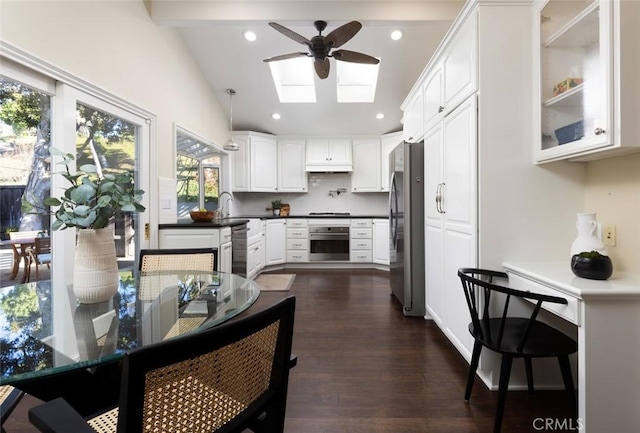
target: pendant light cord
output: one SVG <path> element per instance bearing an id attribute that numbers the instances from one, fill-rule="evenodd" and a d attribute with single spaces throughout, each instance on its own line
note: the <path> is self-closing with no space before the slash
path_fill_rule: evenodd
<path id="1" fill-rule="evenodd" d="M 234 132 L 233 131 L 233 104 L 232 99 L 234 94 L 236 93 L 235 90 L 231 89 L 227 89 L 227 93 L 229 94 L 230 98 L 230 133 Z"/>

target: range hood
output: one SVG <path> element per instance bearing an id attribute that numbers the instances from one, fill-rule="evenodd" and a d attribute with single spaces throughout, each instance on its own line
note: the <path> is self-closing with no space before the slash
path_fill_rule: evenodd
<path id="1" fill-rule="evenodd" d="M 320 165 L 315 165 L 307 164 L 305 171 L 309 173 L 312 172 L 328 173 L 337 172 L 341 173 L 346 172 L 353 172 L 352 164 L 338 164 L 334 165 L 330 164 Z"/>

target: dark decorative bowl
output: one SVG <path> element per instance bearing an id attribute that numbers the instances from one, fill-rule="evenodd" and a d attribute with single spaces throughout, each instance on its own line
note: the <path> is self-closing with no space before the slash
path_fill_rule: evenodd
<path id="1" fill-rule="evenodd" d="M 573 273 L 577 276 L 581 278 L 597 280 L 606 280 L 611 276 L 613 272 L 612 260 L 607 256 L 595 258 L 589 258 L 581 257 L 578 255 L 573 255 L 571 261 L 571 268 Z"/>
<path id="2" fill-rule="evenodd" d="M 211 222 L 215 217 L 216 213 L 215 209 L 214 211 L 190 211 L 190 215 L 193 221 L 196 222 Z"/>

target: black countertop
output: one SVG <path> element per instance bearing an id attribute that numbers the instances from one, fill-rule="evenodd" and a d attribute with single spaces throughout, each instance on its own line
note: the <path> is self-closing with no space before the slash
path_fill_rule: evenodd
<path id="1" fill-rule="evenodd" d="M 226 218 L 219 220 L 215 220 L 211 222 L 194 222 L 188 219 L 184 219 L 174 223 L 159 224 L 159 229 L 178 228 L 214 228 L 231 227 L 247 223 L 249 219 L 283 219 L 296 218 L 319 219 L 325 218 L 338 219 L 361 219 L 365 218 L 380 219 L 388 219 L 388 215 L 312 215 L 303 214 L 299 215 L 290 215 L 285 217 L 269 215 L 243 215 L 231 218 Z"/>

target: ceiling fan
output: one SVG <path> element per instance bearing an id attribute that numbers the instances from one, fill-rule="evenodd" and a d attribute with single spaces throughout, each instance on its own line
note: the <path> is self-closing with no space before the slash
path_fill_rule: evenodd
<path id="1" fill-rule="evenodd" d="M 362 53 L 346 50 L 334 50 L 347 42 L 362 28 L 362 24 L 357 21 L 352 21 L 337 28 L 324 37 L 321 32 L 326 28 L 327 24 L 325 21 L 315 21 L 314 26 L 318 30 L 319 34 L 309 39 L 275 22 L 268 22 L 271 27 L 293 40 L 308 47 L 310 52 L 299 52 L 276 56 L 264 59 L 264 62 L 268 62 L 277 61 L 306 56 L 314 58 L 314 67 L 319 78 L 324 79 L 328 77 L 330 68 L 329 57 L 332 57 L 339 61 L 368 64 L 379 64 L 379 59 Z"/>

